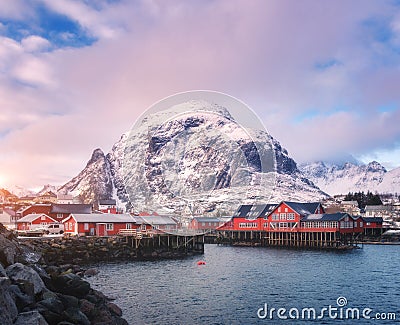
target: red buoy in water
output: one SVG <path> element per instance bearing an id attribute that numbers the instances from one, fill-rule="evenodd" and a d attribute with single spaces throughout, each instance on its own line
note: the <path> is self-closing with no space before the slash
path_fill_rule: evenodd
<path id="1" fill-rule="evenodd" d="M 197 265 L 205 265 L 206 263 L 207 262 L 201 260 L 197 262 Z"/>

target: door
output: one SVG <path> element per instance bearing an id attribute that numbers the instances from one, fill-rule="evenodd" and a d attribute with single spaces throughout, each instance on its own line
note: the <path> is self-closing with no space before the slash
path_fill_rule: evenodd
<path id="1" fill-rule="evenodd" d="M 106 224 L 102 223 L 100 223 L 96 225 L 97 227 L 97 236 L 105 236 L 106 234 Z"/>

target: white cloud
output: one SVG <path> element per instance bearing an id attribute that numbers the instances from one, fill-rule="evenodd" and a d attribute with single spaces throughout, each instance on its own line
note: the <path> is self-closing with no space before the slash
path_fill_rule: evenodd
<path id="1" fill-rule="evenodd" d="M 51 43 L 46 39 L 42 37 L 36 35 L 32 35 L 22 39 L 21 44 L 25 51 L 30 52 L 38 52 L 42 51 L 47 50 L 51 47 Z"/>
<path id="2" fill-rule="evenodd" d="M 67 0 L 59 0 L 55 1 L 51 0 L 41 0 L 47 7 L 56 12 L 67 16 L 71 19 L 79 23 L 82 27 L 86 29 L 93 35 L 100 38 L 114 38 L 119 32 L 119 28 L 113 26 L 112 22 L 108 21 L 108 17 L 106 9 L 99 11 L 85 4 L 84 2 Z"/>

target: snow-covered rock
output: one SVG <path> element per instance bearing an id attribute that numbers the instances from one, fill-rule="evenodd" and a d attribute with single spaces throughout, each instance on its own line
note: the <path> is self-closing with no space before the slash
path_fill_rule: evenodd
<path id="1" fill-rule="evenodd" d="M 301 173 L 296 163 L 282 146 L 265 131 L 245 129 L 233 118 L 225 107 L 203 101 L 191 101 L 160 112 L 154 112 L 142 119 L 130 133 L 125 133 L 106 156 L 101 150 L 96 149 L 84 170 L 60 189 L 80 196 L 83 202 L 91 203 L 100 198 L 116 198 L 120 204 L 129 203 L 134 210 L 158 210 L 162 208 L 181 214 L 186 213 L 232 213 L 239 204 L 262 202 L 278 202 L 282 200 L 314 201 L 327 196 Z"/>
<path id="2" fill-rule="evenodd" d="M 321 162 L 317 162 L 301 165 L 300 168 L 305 177 L 310 180 L 322 190 L 330 195 L 343 194 L 347 194 L 348 192 L 369 191 L 381 193 L 396 193 L 400 192 L 400 168 L 394 169 L 388 172 L 380 163 L 374 161 L 367 164 L 361 164 L 347 163 L 340 165 L 332 164 Z"/>

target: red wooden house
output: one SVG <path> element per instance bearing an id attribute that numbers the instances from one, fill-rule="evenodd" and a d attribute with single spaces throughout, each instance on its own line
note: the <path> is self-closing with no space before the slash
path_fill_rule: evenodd
<path id="1" fill-rule="evenodd" d="M 311 214 L 306 216 L 301 219 L 300 227 L 299 231 L 306 232 L 337 232 L 345 234 L 348 233 L 363 233 L 363 219 L 359 216 L 351 216 L 350 214 L 342 212 L 327 214 Z"/>
<path id="2" fill-rule="evenodd" d="M 139 221 L 137 217 L 134 217 L 128 214 L 71 214 L 61 222 L 64 224 L 64 229 L 65 233 L 75 235 L 107 236 L 117 235 L 122 230 L 138 229 L 141 225 L 140 219 Z"/>
<path id="3" fill-rule="evenodd" d="M 91 214 L 92 212 L 92 205 L 90 204 L 52 204 L 50 209 L 49 216 L 55 219 L 59 222 L 60 222 L 66 218 L 71 214 Z"/>
<path id="4" fill-rule="evenodd" d="M 22 208 L 17 211 L 17 218 L 21 218 L 30 214 L 45 214 L 49 216 L 50 216 L 51 206 L 51 204 L 33 204 L 35 205 L 26 206 Z"/>
<path id="5" fill-rule="evenodd" d="M 317 202 L 309 203 L 305 203 L 284 201 L 279 204 L 273 207 L 267 215 L 259 217 L 260 230 L 265 231 L 280 231 L 278 232 L 286 231 L 290 232 L 295 231 L 300 227 L 300 220 L 304 217 L 311 214 L 320 214 L 325 213 L 321 203 Z"/>
<path id="6" fill-rule="evenodd" d="M 98 205 L 98 210 L 103 213 L 110 213 L 115 214 L 117 213 L 117 209 L 116 200 L 114 199 L 109 199 L 107 200 L 99 200 Z"/>
<path id="7" fill-rule="evenodd" d="M 144 230 L 154 230 L 162 232 L 176 231 L 178 227 L 178 223 L 177 222 L 173 217 L 165 215 L 143 215 L 135 217 L 140 220 L 142 224 L 141 229 Z"/>
<path id="8" fill-rule="evenodd" d="M 221 219 L 217 218 L 207 217 L 194 217 L 191 221 L 189 225 L 189 229 L 205 231 L 210 232 L 215 230 L 224 223 Z"/>
<path id="9" fill-rule="evenodd" d="M 260 220 L 268 215 L 272 211 L 276 204 L 260 204 L 258 205 L 241 205 L 238 209 L 234 214 L 231 220 L 226 223 L 217 229 L 221 230 L 247 231 L 256 231 L 261 230 Z"/>
<path id="10" fill-rule="evenodd" d="M 17 221 L 17 230 L 35 230 L 35 229 L 48 224 L 52 223 L 56 223 L 57 221 L 47 215 L 42 213 L 43 214 L 30 214 L 23 217 L 18 220 Z"/>
<path id="11" fill-rule="evenodd" d="M 377 236 L 382 235 L 383 231 L 383 218 L 381 217 L 363 217 L 364 223 L 364 234 L 367 236 Z"/>

